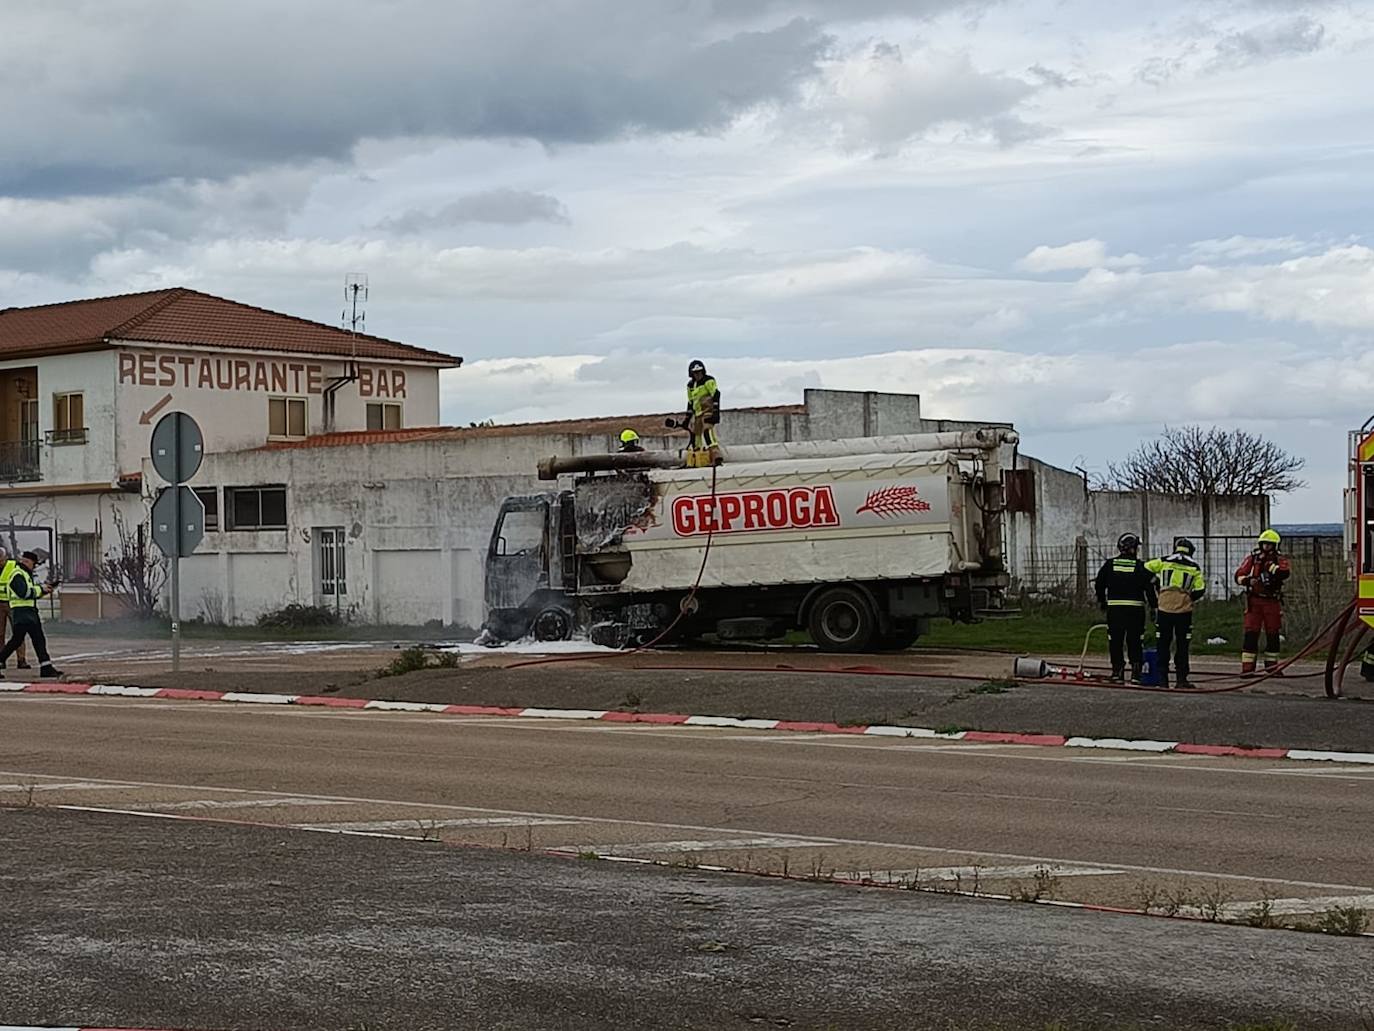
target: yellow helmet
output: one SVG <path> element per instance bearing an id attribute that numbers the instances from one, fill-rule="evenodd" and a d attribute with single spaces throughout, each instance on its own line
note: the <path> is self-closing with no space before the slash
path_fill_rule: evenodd
<path id="1" fill-rule="evenodd" d="M 623 443 L 630 443 L 639 441 L 640 437 L 638 433 L 632 429 L 627 428 L 621 432 L 619 440 Z"/>
<path id="2" fill-rule="evenodd" d="M 1267 529 L 1258 536 L 1258 542 L 1261 544 L 1269 543 L 1278 546 L 1281 542 L 1281 538 L 1277 531 L 1271 529 Z"/>

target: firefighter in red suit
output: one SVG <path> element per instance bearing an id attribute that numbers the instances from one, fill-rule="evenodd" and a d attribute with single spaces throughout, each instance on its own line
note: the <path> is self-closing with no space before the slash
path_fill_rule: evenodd
<path id="1" fill-rule="evenodd" d="M 1256 671 L 1260 633 L 1265 632 L 1264 668 L 1271 671 L 1278 666 L 1282 617 L 1282 588 L 1291 573 L 1289 560 L 1279 552 L 1281 540 L 1277 532 L 1271 529 L 1260 534 L 1255 550 L 1242 562 L 1235 574 L 1235 582 L 1246 589 L 1246 606 L 1243 625 L 1242 674 L 1250 674 Z"/>

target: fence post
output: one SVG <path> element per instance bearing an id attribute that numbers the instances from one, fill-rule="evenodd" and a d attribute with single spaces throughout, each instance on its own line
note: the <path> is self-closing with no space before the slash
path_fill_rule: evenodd
<path id="1" fill-rule="evenodd" d="M 1313 589 L 1317 612 L 1322 612 L 1322 585 L 1320 548 L 1322 539 L 1315 535 L 1311 538 L 1312 548 L 1312 573 Z"/>
<path id="2" fill-rule="evenodd" d="M 1085 606 L 1088 601 L 1088 550 L 1086 537 L 1079 535 L 1075 541 L 1075 600 L 1078 605 Z"/>

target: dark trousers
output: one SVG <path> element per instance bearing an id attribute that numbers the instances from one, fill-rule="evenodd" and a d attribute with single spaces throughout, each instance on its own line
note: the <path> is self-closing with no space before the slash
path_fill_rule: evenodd
<path id="1" fill-rule="evenodd" d="M 29 616 L 22 611 L 12 611 L 13 635 L 0 651 L 0 666 L 7 662 L 11 655 L 21 647 L 26 636 L 30 641 L 42 666 L 49 667 L 51 663 L 41 622 L 37 615 Z"/>
<path id="2" fill-rule="evenodd" d="M 1187 681 L 1190 671 L 1190 650 L 1193 621 L 1193 613 L 1168 613 L 1160 611 L 1157 616 L 1158 652 L 1161 674 L 1161 685 L 1167 685 L 1170 667 L 1171 647 L 1174 653 L 1174 666 L 1179 682 Z"/>
<path id="3" fill-rule="evenodd" d="M 1107 621 L 1111 662 L 1113 675 L 1124 674 L 1126 655 L 1129 655 L 1132 671 L 1138 672 L 1143 662 L 1143 636 L 1146 620 L 1145 606 L 1123 605 L 1110 605 L 1107 610 Z"/>

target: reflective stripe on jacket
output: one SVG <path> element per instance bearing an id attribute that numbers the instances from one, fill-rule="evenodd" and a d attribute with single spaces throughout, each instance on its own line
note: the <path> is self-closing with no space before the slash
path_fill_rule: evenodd
<path id="1" fill-rule="evenodd" d="M 1176 614 L 1191 612 L 1195 603 L 1204 596 L 1206 588 L 1205 576 L 1196 562 L 1184 555 L 1176 553 L 1166 558 L 1152 560 L 1146 564 L 1147 569 L 1159 579 L 1159 607 L 1161 611 Z"/>
<path id="2" fill-rule="evenodd" d="M 5 584 L 10 595 L 9 603 L 12 611 L 27 608 L 36 610 L 38 599 L 43 596 L 43 587 L 34 581 L 29 571 L 24 567 L 16 563 L 14 570 Z"/>
<path id="3" fill-rule="evenodd" d="M 18 565 L 17 561 L 12 559 L 7 559 L 0 570 L 0 603 L 9 604 L 10 598 L 9 581 Z"/>
<path id="4" fill-rule="evenodd" d="M 707 376 L 700 385 L 690 380 L 687 387 L 687 395 L 689 412 L 692 417 L 711 416 L 719 416 L 719 392 L 715 378 Z"/>
<path id="5" fill-rule="evenodd" d="M 1121 556 L 1104 562 L 1095 579 L 1096 596 L 1099 604 L 1111 607 L 1155 607 L 1156 595 L 1153 575 L 1140 559 Z"/>

